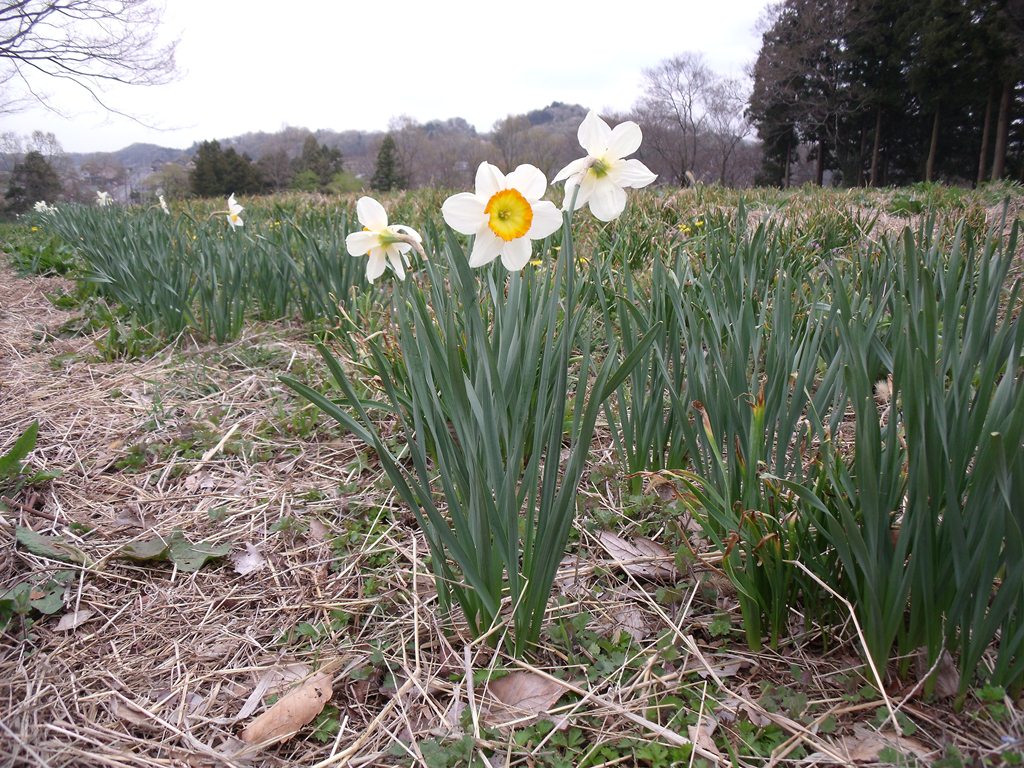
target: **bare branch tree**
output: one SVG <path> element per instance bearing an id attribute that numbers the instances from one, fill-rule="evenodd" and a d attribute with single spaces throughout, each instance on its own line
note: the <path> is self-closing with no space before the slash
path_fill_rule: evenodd
<path id="1" fill-rule="evenodd" d="M 723 185 L 734 182 L 730 175 L 730 169 L 736 149 L 752 132 L 752 127 L 744 112 L 749 96 L 742 83 L 738 79 L 724 78 L 713 84 L 710 90 L 707 106 L 708 129 L 715 148 L 719 165 L 718 172 L 718 182 Z"/>
<path id="2" fill-rule="evenodd" d="M 124 114 L 105 103 L 100 94 L 108 84 L 151 85 L 166 83 L 176 76 L 175 58 L 176 40 L 162 45 L 158 37 L 163 5 L 153 0 L 1 0 L 0 10 L 0 112 L 12 112 L 37 101 L 52 109 L 46 94 L 37 87 L 41 77 L 71 82 L 82 88 L 99 104 L 110 111 Z"/>
<path id="3" fill-rule="evenodd" d="M 707 104 L 711 89 L 717 78 L 706 64 L 702 55 L 695 53 L 686 53 L 663 61 L 657 67 L 644 70 L 645 92 L 635 110 L 642 123 L 650 126 L 651 148 L 670 169 L 676 183 L 685 185 L 688 171 L 692 173 L 707 118 Z"/>

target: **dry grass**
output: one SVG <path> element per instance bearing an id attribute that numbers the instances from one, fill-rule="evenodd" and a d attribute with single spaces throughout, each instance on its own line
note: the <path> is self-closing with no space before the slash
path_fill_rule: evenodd
<path id="1" fill-rule="evenodd" d="M 1004 724 L 918 699 L 914 688 L 886 679 L 892 704 L 918 725 L 913 736 L 898 737 L 888 723 L 875 722 L 883 698 L 856 694 L 864 682 L 853 631 L 838 638 L 811 628 L 780 650 L 753 655 L 738 643 L 741 633 L 716 630 L 724 615 L 739 623 L 734 596 L 709 562 L 700 562 L 665 595 L 635 567 L 617 565 L 594 536 L 596 513 L 619 520 L 618 534 L 633 536 L 638 516 L 615 482 L 589 481 L 574 559 L 567 560 L 552 607 L 552 626 L 566 626 L 583 611 L 593 616 L 590 634 L 572 639 L 553 633 L 528 665 L 514 661 L 467 637 L 440 613 L 423 562 L 425 543 L 358 445 L 312 417 L 275 379 L 278 372 L 317 376 L 313 352 L 299 331 L 280 326 L 251 329 L 241 341 L 219 347 L 181 343 L 145 360 L 98 363 L 90 337 L 60 338 L 58 328 L 69 316 L 45 299 L 59 280 L 16 277 L 5 265 L 0 276 L 0 452 L 35 418 L 41 423 L 32 468 L 61 470 L 61 477 L 38 489 L 22 490 L 0 514 L 0 590 L 59 569 L 74 569 L 61 612 L 26 625 L 16 620 L 0 638 L 0 766 L 425 765 L 424 744 L 469 736 L 480 765 L 552 765 L 560 730 L 519 746 L 507 730 L 487 728 L 486 671 L 530 670 L 537 680 L 556 673 L 568 690 L 552 714 L 564 729 L 579 728 L 592 748 L 620 744 L 619 759 L 595 758 L 593 764 L 648 765 L 634 755 L 640 743 L 683 745 L 696 738 L 699 754 L 711 764 L 789 764 L 806 754 L 803 764 L 872 763 L 884 742 L 930 763 L 949 744 L 976 758 L 994 754 L 1024 734 L 1014 701 Z M 337 729 L 319 742 L 308 727 L 285 743 L 255 752 L 238 741 L 239 730 L 268 705 L 267 698 L 324 665 L 332 670 Z M 135 564 L 117 555 L 124 544 L 178 529 L 193 541 L 229 544 L 237 554 L 255 549 L 262 566 L 243 576 L 228 558 L 189 574 L 161 564 Z M 68 538 L 91 558 L 86 568 L 34 556 L 13 544 L 15 525 Z M 707 736 L 712 730 L 736 745 L 751 722 L 755 731 L 776 733 L 775 749 L 722 754 Z M 638 640 L 617 656 L 592 640 L 625 632 Z M 57 628 L 62 615 L 91 611 L 86 621 L 70 629 Z M 773 702 L 768 685 L 795 694 L 790 703 Z M 693 714 L 689 730 L 673 719 L 681 707 Z M 667 514 L 658 504 L 643 514 Z"/>

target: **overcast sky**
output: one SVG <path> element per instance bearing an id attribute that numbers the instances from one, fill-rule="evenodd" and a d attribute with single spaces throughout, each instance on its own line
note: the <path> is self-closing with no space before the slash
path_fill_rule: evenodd
<path id="1" fill-rule="evenodd" d="M 642 92 L 643 70 L 679 53 L 698 50 L 718 73 L 739 77 L 756 56 L 760 41 L 753 29 L 768 0 L 648 0 L 569 2 L 562 0 L 460 0 L 435 2 L 398 0 L 331 1 L 295 0 L 169 0 L 163 22 L 165 35 L 180 39 L 177 51 L 180 79 L 169 85 L 111 91 L 103 98 L 161 131 L 103 113 L 82 93 L 40 79 L 36 84 L 66 116 L 39 109 L 2 118 L 3 129 L 26 134 L 35 129 L 53 132 L 67 151 L 110 151 L 138 141 L 185 148 L 195 141 L 233 136 L 250 131 L 275 131 L 286 125 L 333 130 L 383 130 L 392 118 L 405 114 L 421 122 L 460 116 L 484 132 L 498 119 L 559 101 L 610 110 L 628 110 Z"/>

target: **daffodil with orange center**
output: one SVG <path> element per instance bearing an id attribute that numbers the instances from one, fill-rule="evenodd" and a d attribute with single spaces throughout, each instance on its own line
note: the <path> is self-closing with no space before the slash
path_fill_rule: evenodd
<path id="1" fill-rule="evenodd" d="M 529 262 L 532 251 L 532 241 L 545 238 L 555 232 L 562 224 L 562 217 L 555 204 L 541 199 L 547 189 L 547 181 L 543 173 L 532 165 L 522 164 L 506 176 L 494 165 L 483 161 L 476 173 L 475 193 L 460 193 L 447 198 L 442 207 L 442 215 L 450 227 L 461 233 L 475 236 L 469 260 L 470 267 L 480 267 L 500 256 L 503 264 L 509 271 L 519 271 Z"/>

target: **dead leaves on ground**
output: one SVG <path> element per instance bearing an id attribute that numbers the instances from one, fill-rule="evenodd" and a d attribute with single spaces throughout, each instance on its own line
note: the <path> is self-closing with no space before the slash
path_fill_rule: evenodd
<path id="1" fill-rule="evenodd" d="M 332 674 L 323 672 L 313 676 L 298 687 L 283 696 L 265 712 L 259 716 L 242 731 L 241 736 L 242 741 L 251 745 L 271 744 L 289 739 L 303 727 L 314 720 L 322 712 L 332 695 Z"/>
<path id="2" fill-rule="evenodd" d="M 59 632 L 73 630 L 90 619 L 94 615 L 94 611 L 87 609 L 81 609 L 63 615 L 55 627 L 54 630 Z"/>
<path id="3" fill-rule="evenodd" d="M 644 537 L 635 537 L 630 541 L 608 531 L 602 531 L 597 534 L 597 540 L 614 561 L 628 573 L 637 577 L 660 582 L 674 583 L 679 575 L 672 554 L 657 542 Z"/>
<path id="4" fill-rule="evenodd" d="M 261 550 L 250 543 L 245 543 L 245 551 L 234 552 L 230 557 L 234 570 L 240 575 L 245 576 L 255 572 L 263 568 L 267 562 Z"/>
<path id="5" fill-rule="evenodd" d="M 893 750 L 896 754 L 912 756 L 927 765 L 937 756 L 935 751 L 930 749 L 916 739 L 878 732 L 862 724 L 856 724 L 851 735 L 831 742 L 830 746 L 835 753 L 816 752 L 806 756 L 799 763 L 807 765 L 839 765 L 876 764 L 882 759 L 881 753 L 886 750 Z"/>
<path id="6" fill-rule="evenodd" d="M 487 685 L 484 703 L 481 709 L 481 716 L 484 722 L 493 727 L 521 727 L 529 724 L 547 714 L 550 709 L 567 690 L 555 680 L 527 671 L 516 671 L 492 681 Z"/>

